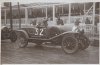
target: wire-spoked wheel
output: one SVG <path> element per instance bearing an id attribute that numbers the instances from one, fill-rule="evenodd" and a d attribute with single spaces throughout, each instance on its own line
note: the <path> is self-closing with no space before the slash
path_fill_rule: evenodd
<path id="1" fill-rule="evenodd" d="M 20 48 L 23 48 L 27 46 L 28 44 L 28 39 L 27 39 L 25 34 L 21 32 L 20 32 L 18 36 L 18 44 Z"/>
<path id="2" fill-rule="evenodd" d="M 69 54 L 76 53 L 74 52 L 78 51 L 78 46 L 79 48 L 78 43 L 78 42 L 76 38 L 69 36 L 65 36 L 62 41 L 62 49 L 63 49 L 65 53 Z"/>
<path id="3" fill-rule="evenodd" d="M 82 36 L 79 40 L 79 48 L 82 50 L 84 50 L 88 48 L 90 43 L 89 39 L 85 36 Z"/>

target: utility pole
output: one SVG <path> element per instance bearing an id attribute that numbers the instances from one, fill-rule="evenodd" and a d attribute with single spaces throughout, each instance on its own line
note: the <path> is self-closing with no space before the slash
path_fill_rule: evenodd
<path id="1" fill-rule="evenodd" d="M 48 14 L 47 6 L 46 8 L 46 13 L 45 11 L 46 15 L 46 20 L 48 17 L 47 12 Z"/>
<path id="2" fill-rule="evenodd" d="M 6 9 L 4 10 L 5 12 L 4 16 L 5 14 L 5 21 L 4 25 L 6 26 L 7 18 L 7 16 L 6 13 L 7 15 L 6 11 L 7 13 Z"/>
<path id="3" fill-rule="evenodd" d="M 95 2 L 93 2 L 93 25 L 95 25 Z"/>
<path id="4" fill-rule="evenodd" d="M 10 1 L 10 28 L 13 29 L 13 25 L 12 16 L 12 3 Z"/>
<path id="5" fill-rule="evenodd" d="M 18 10 L 19 22 L 19 29 L 21 29 L 21 21 L 20 10 L 19 1 L 18 3 Z"/>
<path id="6" fill-rule="evenodd" d="M 55 22 L 55 5 L 53 5 L 53 22 Z"/>
<path id="7" fill-rule="evenodd" d="M 69 22 L 68 23 L 72 22 L 70 21 L 71 17 L 71 3 L 69 3 L 69 12 L 68 16 L 69 18 Z"/>

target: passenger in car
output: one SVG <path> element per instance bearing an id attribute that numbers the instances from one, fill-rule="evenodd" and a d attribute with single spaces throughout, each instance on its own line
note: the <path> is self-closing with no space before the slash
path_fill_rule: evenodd
<path id="1" fill-rule="evenodd" d="M 41 33 L 41 29 L 43 31 L 42 27 L 41 26 L 41 22 L 38 22 L 35 29 L 36 29 L 36 31 L 35 35 L 42 35 Z"/>

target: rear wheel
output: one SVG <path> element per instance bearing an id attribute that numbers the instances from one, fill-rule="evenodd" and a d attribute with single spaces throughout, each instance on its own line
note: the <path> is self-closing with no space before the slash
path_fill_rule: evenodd
<path id="1" fill-rule="evenodd" d="M 11 31 L 10 36 L 10 38 L 11 42 L 15 42 L 17 39 L 17 35 L 15 31 Z"/>
<path id="2" fill-rule="evenodd" d="M 28 39 L 27 39 L 25 34 L 22 32 L 21 31 L 18 35 L 18 40 L 19 42 L 18 43 L 19 47 L 23 48 L 27 46 L 28 44 Z"/>
<path id="3" fill-rule="evenodd" d="M 65 36 L 62 41 L 62 48 L 64 51 L 64 52 L 69 54 L 74 53 L 77 51 L 78 51 L 78 42 L 76 38 L 69 36 Z"/>

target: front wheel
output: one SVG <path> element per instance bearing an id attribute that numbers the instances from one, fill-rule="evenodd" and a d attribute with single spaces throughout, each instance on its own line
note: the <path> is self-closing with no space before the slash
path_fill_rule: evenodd
<path id="1" fill-rule="evenodd" d="M 18 44 L 20 48 L 23 48 L 27 46 L 28 44 L 28 39 L 27 39 L 25 34 L 22 32 L 21 31 L 18 35 Z"/>
<path id="2" fill-rule="evenodd" d="M 62 41 L 62 49 L 63 49 L 65 53 L 71 54 L 76 52 L 77 50 L 78 52 L 78 42 L 76 38 L 74 37 L 69 36 L 65 36 Z"/>

